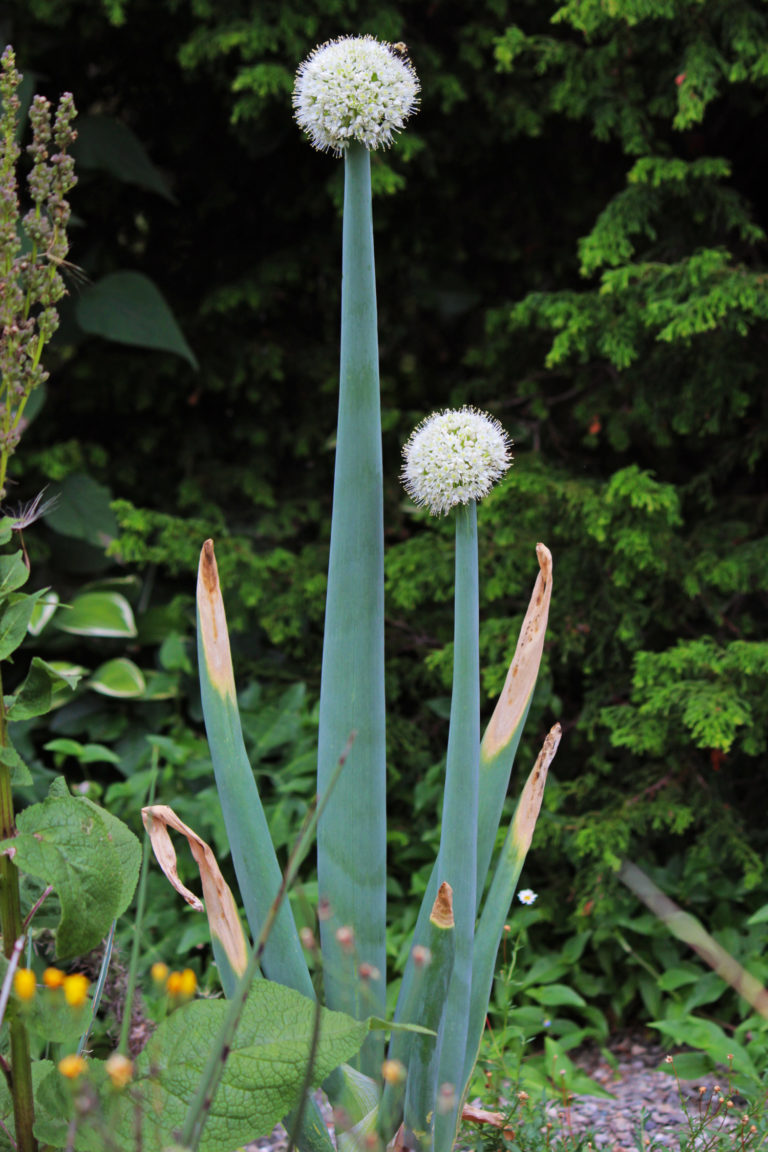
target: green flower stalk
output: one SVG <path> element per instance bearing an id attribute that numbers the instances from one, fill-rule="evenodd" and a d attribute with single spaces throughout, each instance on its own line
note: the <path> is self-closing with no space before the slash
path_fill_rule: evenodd
<path id="1" fill-rule="evenodd" d="M 318 878 L 320 895 L 332 912 L 321 924 L 327 1006 L 361 1016 L 384 1011 L 386 892 L 386 772 L 385 751 L 383 493 L 377 325 L 369 149 L 388 145 L 416 104 L 418 82 L 410 65 L 386 45 L 367 37 L 334 40 L 316 49 L 298 70 L 293 100 L 296 118 L 315 148 L 345 156 L 339 411 L 319 719 L 318 792 L 322 795 L 351 731 L 357 734 L 342 785 L 332 797 L 318 826 Z M 383 1052 L 380 1038 L 363 1053 L 362 1068 L 377 1076 Z M 370 978 L 359 981 L 354 968 L 365 965 Z M 346 933 L 339 939 L 338 928 L 352 929 L 353 937 Z"/>
<path id="2" fill-rule="evenodd" d="M 479 797 L 480 748 L 478 552 L 476 504 L 511 465 L 510 443 L 497 420 L 471 407 L 434 414 L 417 427 L 404 449 L 403 483 L 416 504 L 428 507 L 432 514 L 446 514 L 455 507 L 456 529 L 454 650 L 453 684 L 444 798 L 437 875 L 453 889 L 455 928 L 455 956 L 442 1025 L 438 1078 L 441 1086 L 441 1106 L 435 1113 L 434 1141 L 436 1149 L 451 1148 L 455 1134 L 468 1032 L 477 887 L 477 840 Z"/>

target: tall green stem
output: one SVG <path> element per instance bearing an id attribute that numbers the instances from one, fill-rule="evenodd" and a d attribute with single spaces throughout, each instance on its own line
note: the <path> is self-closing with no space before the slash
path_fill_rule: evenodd
<path id="1" fill-rule="evenodd" d="M 455 958 L 442 1027 L 438 1083 L 454 1087 L 454 1106 L 443 1100 L 443 1108 L 436 1110 L 434 1146 L 437 1152 L 446 1152 L 453 1147 L 460 1099 L 472 980 L 472 958 L 476 901 L 476 866 L 480 740 L 478 559 L 476 503 L 456 506 L 455 610 L 453 683 L 443 812 L 437 874 L 452 887 L 455 924 Z"/>
<path id="2" fill-rule="evenodd" d="M 11 1009 L 9 1013 L 9 1032 L 12 1078 L 12 1090 L 17 1149 L 21 1152 L 35 1152 L 37 1145 L 33 1135 L 34 1108 L 29 1037 L 24 1021 Z M 18 870 L 7 855 L 0 855 L 0 925 L 5 956 L 10 959 L 15 942 L 24 932 L 20 903 Z M 0 762 L 0 839 L 5 840 L 15 835 L 15 820 L 9 766 Z M 7 732 L 2 690 L 2 675 L 0 671 L 0 748 L 7 747 Z"/>
<path id="3" fill-rule="evenodd" d="M 384 1010 L 386 886 L 386 803 L 382 461 L 377 326 L 369 152 L 361 144 L 351 143 L 345 154 L 340 390 L 332 521 L 319 720 L 318 791 L 322 795 L 351 730 L 358 733 L 341 786 L 332 797 L 318 827 L 318 876 L 320 896 L 330 902 L 332 917 L 321 926 L 327 1005 L 359 1017 Z M 337 944 L 334 931 L 342 925 L 354 928 L 356 962 L 374 966 L 374 976 L 364 988 L 350 971 L 350 959 Z M 364 1048 L 362 1068 L 370 1074 L 378 1075 L 383 1047 L 379 1034 Z"/>

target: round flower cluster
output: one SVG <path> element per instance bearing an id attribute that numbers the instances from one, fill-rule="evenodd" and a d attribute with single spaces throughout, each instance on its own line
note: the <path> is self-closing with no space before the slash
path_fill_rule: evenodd
<path id="1" fill-rule="evenodd" d="M 371 150 L 391 145 L 394 134 L 404 126 L 405 121 L 417 106 L 419 85 L 415 72 L 408 59 L 394 48 L 369 36 L 337 38 L 316 48 L 298 69 L 293 94 L 294 115 L 298 124 L 309 135 L 310 141 L 316 149 L 340 156 L 353 139 Z"/>
<path id="2" fill-rule="evenodd" d="M 506 433 L 496 418 L 466 405 L 459 410 L 447 410 L 432 415 L 418 425 L 402 450 L 405 461 L 401 475 L 403 483 L 410 496 L 418 505 L 427 507 L 432 515 L 446 514 L 456 505 L 483 498 L 511 465 L 510 442 Z"/>

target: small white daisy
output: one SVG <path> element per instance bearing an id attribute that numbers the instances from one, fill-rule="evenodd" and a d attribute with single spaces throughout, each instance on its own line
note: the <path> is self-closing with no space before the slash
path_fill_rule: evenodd
<path id="1" fill-rule="evenodd" d="M 307 134 L 316 149 L 340 156 L 352 140 L 362 143 L 370 150 L 391 145 L 394 134 L 402 129 L 406 120 L 417 108 L 419 83 L 410 61 L 387 44 L 369 36 L 359 37 L 340 37 L 315 48 L 297 71 L 292 101 L 296 121 Z"/>
<path id="2" fill-rule="evenodd" d="M 404 464 L 401 475 L 402 481 L 411 498 L 420 506 L 426 506 L 433 515 L 446 514 L 456 505 L 483 498 L 511 465 L 510 440 L 499 422 L 487 413 L 466 406 L 457 410 L 447 410 L 432 415 L 419 424 L 403 448 Z"/>
<path id="3" fill-rule="evenodd" d="M 520 902 L 526 905 L 531 905 L 536 901 L 537 895 L 532 889 L 523 889 L 518 894 L 518 898 Z"/>

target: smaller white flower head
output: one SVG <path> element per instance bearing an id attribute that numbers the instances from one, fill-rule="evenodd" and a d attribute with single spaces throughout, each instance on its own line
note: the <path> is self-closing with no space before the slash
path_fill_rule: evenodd
<path id="1" fill-rule="evenodd" d="M 532 889 L 523 889 L 518 894 L 518 898 L 520 902 L 526 905 L 531 905 L 536 901 L 537 895 Z"/>
<path id="2" fill-rule="evenodd" d="M 370 150 L 391 145 L 394 134 L 402 129 L 407 118 L 415 111 L 418 101 L 419 82 L 410 61 L 391 46 L 370 36 L 358 37 L 340 37 L 315 48 L 298 69 L 293 92 L 293 103 L 295 119 L 316 149 L 340 156 L 352 140 L 362 143 Z"/>
<path id="3" fill-rule="evenodd" d="M 416 504 L 427 507 L 432 515 L 446 514 L 456 505 L 479 499 L 486 495 L 511 464 L 510 440 L 499 422 L 487 413 L 466 406 L 460 409 L 434 413 L 417 426 L 402 451 L 405 461 L 401 475 L 404 486 Z"/>

